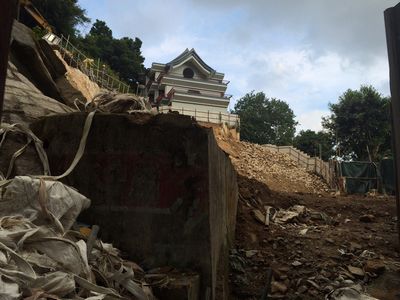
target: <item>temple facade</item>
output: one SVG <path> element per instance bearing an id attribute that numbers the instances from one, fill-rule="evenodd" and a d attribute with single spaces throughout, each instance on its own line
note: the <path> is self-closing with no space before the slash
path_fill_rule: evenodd
<path id="1" fill-rule="evenodd" d="M 153 63 L 146 82 L 146 93 L 152 105 L 164 110 L 167 108 L 169 110 L 177 111 L 183 114 L 197 116 L 201 115 L 203 119 L 211 115 L 211 119 L 218 118 L 217 114 L 228 114 L 227 109 L 231 97 L 225 94 L 229 82 L 224 79 L 224 74 L 216 71 L 205 63 L 196 52 L 194 49 L 187 49 L 177 57 L 168 63 Z"/>

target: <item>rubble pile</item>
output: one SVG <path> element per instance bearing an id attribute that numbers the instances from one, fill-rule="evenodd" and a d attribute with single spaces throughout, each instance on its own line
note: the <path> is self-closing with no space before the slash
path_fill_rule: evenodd
<path id="1" fill-rule="evenodd" d="M 298 166 L 297 162 L 291 159 L 288 155 L 283 153 L 273 152 L 261 145 L 230 139 L 217 134 L 217 140 L 221 148 L 231 156 L 231 159 L 240 175 L 257 180 L 265 184 L 272 190 L 283 192 L 323 193 L 329 190 L 326 184 L 317 175 L 309 173 L 302 167 Z"/>
<path id="2" fill-rule="evenodd" d="M 238 172 L 239 197 L 235 245 L 230 252 L 230 279 L 232 295 L 230 299 L 263 299 L 261 295 L 268 295 L 268 299 L 305 299 L 357 300 L 395 299 L 399 293 L 399 280 L 400 265 L 396 232 L 395 201 L 391 197 L 339 196 L 328 193 L 328 188 L 319 177 L 307 172 L 285 154 L 272 152 L 260 145 L 237 141 L 214 130 L 219 145 L 231 158 Z"/>
<path id="3" fill-rule="evenodd" d="M 388 287 L 399 285 L 398 273 L 400 269 L 399 256 L 396 249 L 396 234 L 395 203 L 391 198 L 339 197 L 328 195 L 297 194 L 277 193 L 258 185 L 255 190 L 248 187 L 253 181 L 247 178 L 240 178 L 239 189 L 241 194 L 238 209 L 238 221 L 236 235 L 236 247 L 232 249 L 230 258 L 233 299 L 258 299 L 264 289 L 269 286 L 272 299 L 392 299 L 398 289 Z M 267 270 L 272 271 L 272 281 L 267 285 Z M 386 296 L 378 298 L 379 292 Z"/>

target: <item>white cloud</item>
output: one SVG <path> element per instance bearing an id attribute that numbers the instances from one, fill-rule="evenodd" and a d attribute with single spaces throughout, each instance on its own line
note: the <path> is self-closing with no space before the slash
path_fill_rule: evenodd
<path id="1" fill-rule="evenodd" d="M 322 130 L 322 125 L 321 123 L 322 117 L 325 117 L 329 115 L 329 111 L 327 110 L 313 110 L 304 113 L 298 116 L 296 119 L 299 123 L 297 127 L 297 131 L 310 129 L 315 131 L 319 131 Z"/>
<path id="2" fill-rule="evenodd" d="M 139 1 L 119 0 L 117 6 L 115 1 L 107 0 L 98 1 L 80 0 L 82 6 L 89 5 L 87 9 L 93 19 L 97 18 L 104 19 L 118 37 L 124 36 L 139 37 L 143 42 L 142 50 L 147 68 L 154 62 L 169 62 L 186 48 L 195 48 L 199 54 L 211 67 L 226 74 L 226 79 L 231 81 L 227 92 L 233 95 L 230 107 L 233 107 L 235 101 L 252 90 L 265 92 L 267 96 L 279 98 L 289 103 L 302 124 L 301 128 L 320 128 L 319 116 L 328 110 L 328 103 L 337 101 L 338 97 L 348 88 L 357 89 L 363 84 L 371 84 L 386 96 L 389 92 L 387 60 L 383 16 L 383 9 L 395 5 L 399 0 L 338 0 L 332 1 L 310 0 L 293 1 L 289 0 L 254 0 L 250 1 L 228 0 L 196 0 L 188 1 L 172 0 L 167 3 L 160 1 Z"/>

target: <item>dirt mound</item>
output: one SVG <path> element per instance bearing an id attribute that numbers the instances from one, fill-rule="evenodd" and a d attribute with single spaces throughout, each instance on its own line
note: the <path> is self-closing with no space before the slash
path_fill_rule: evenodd
<path id="1" fill-rule="evenodd" d="M 225 152 L 229 154 L 234 165 L 239 174 L 243 176 L 260 182 L 267 185 L 271 190 L 281 192 L 324 193 L 329 190 L 326 184 L 317 176 L 308 172 L 302 167 L 298 166 L 297 162 L 293 161 L 287 154 L 274 152 L 261 145 L 244 142 L 231 139 L 221 134 L 222 131 L 214 130 L 218 144 Z"/>

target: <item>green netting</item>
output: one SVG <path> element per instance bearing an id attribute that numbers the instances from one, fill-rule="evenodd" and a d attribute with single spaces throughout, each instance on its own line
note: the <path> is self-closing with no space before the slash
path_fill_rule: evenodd
<path id="1" fill-rule="evenodd" d="M 369 162 L 342 162 L 341 165 L 341 175 L 339 175 L 343 177 L 362 178 L 376 178 L 377 176 L 376 164 Z"/>
<path id="2" fill-rule="evenodd" d="M 395 190 L 395 180 L 394 167 L 394 163 L 393 159 L 383 159 L 380 163 L 380 171 L 382 179 L 381 178 L 382 191 L 385 193 L 390 194 L 394 194 Z"/>
<path id="3" fill-rule="evenodd" d="M 372 189 L 377 189 L 377 180 L 375 179 L 364 179 L 350 178 L 346 178 L 346 183 L 345 187 L 348 194 L 364 194 L 371 190 Z"/>
<path id="4" fill-rule="evenodd" d="M 366 162 L 341 162 L 339 168 L 339 176 L 345 177 L 345 191 L 350 194 L 359 193 L 363 194 L 368 192 L 372 189 L 379 189 L 379 192 L 385 192 L 383 193 L 393 194 L 395 190 L 394 169 L 393 159 L 383 159 L 380 163 Z"/>

